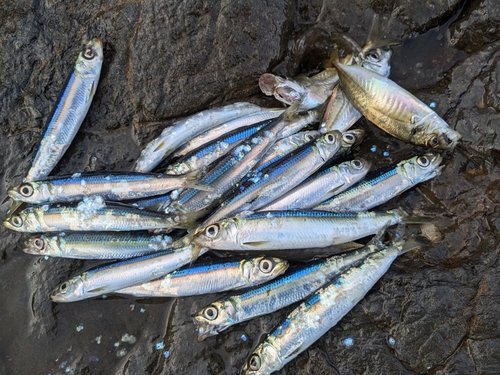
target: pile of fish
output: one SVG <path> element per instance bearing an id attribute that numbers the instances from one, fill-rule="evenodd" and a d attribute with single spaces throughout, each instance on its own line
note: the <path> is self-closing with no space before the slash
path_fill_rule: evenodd
<path id="1" fill-rule="evenodd" d="M 391 41 L 370 39 L 365 47 L 339 61 L 334 52 L 328 68 L 314 76 L 291 80 L 264 73 L 258 82 L 262 91 L 289 106 L 285 109 L 265 109 L 250 103 L 237 103 L 207 110 L 175 122 L 144 148 L 132 172 L 104 172 L 48 177 L 71 143 L 89 108 L 98 83 L 103 57 L 101 41 L 94 39 L 84 46 L 54 114 L 47 126 L 31 168 L 22 184 L 8 191 L 15 204 L 3 225 L 15 231 L 37 233 L 26 241 L 25 253 L 45 256 L 88 259 L 121 259 L 85 272 L 59 285 L 50 297 L 55 302 L 69 302 L 115 293 L 146 297 L 188 296 L 242 289 L 201 309 L 194 317 L 199 340 L 214 336 L 234 325 L 302 301 L 267 337 L 253 352 L 242 370 L 246 374 L 268 374 L 278 370 L 317 340 L 355 306 L 388 269 L 399 255 L 418 246 L 412 240 L 406 241 L 401 225 L 390 243 L 383 244 L 383 236 L 388 226 L 426 222 L 397 208 L 387 211 L 368 211 L 422 182 L 438 176 L 443 168 L 440 153 L 433 151 L 404 160 L 382 174 L 366 178 L 372 162 L 360 157 L 350 157 L 353 149 L 362 141 L 364 130 L 350 128 L 362 115 L 389 134 L 404 141 L 438 150 L 454 148 L 460 138 L 432 109 L 388 78 L 390 71 Z M 319 250 L 325 257 L 289 266 L 287 255 L 302 249 Z M 201 264 L 194 260 L 209 251 L 235 255 L 226 261 Z M 355 242 L 370 235 L 376 235 L 366 246 Z"/>

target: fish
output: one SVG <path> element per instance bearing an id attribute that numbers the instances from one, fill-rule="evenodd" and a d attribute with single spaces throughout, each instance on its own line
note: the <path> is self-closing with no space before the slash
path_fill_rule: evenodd
<path id="1" fill-rule="evenodd" d="M 192 151 L 183 156 L 167 167 L 165 173 L 172 175 L 180 175 L 196 171 L 203 171 L 211 164 L 221 157 L 225 155 L 236 146 L 246 140 L 262 128 L 270 123 L 273 120 L 269 120 L 237 129 L 226 134 L 219 138 L 205 144 L 199 148 Z"/>
<path id="2" fill-rule="evenodd" d="M 199 247 L 193 244 L 189 244 L 182 248 L 164 251 L 135 258 L 125 260 L 92 269 L 74 277 L 71 279 L 62 283 L 51 293 L 50 297 L 53 302 L 62 303 L 78 301 L 99 296 L 104 294 L 108 294 L 127 287 L 159 278 L 193 261 L 209 250 L 208 249 Z"/>
<path id="3" fill-rule="evenodd" d="M 260 107 L 251 103 L 243 102 L 238 102 L 223 107 L 210 109 L 198 113 L 182 120 L 176 121 L 170 126 L 163 130 L 160 136 L 148 143 L 139 156 L 134 167 L 134 171 L 143 173 L 152 171 L 165 158 L 173 152 L 180 146 L 194 137 L 210 129 L 233 119 L 260 111 Z"/>
<path id="4" fill-rule="evenodd" d="M 340 86 L 351 102 L 366 118 L 384 131 L 401 140 L 417 145 L 440 149 L 453 149 L 461 138 L 459 133 L 449 127 L 447 123 L 423 102 L 390 79 L 362 67 L 353 65 L 348 66 L 338 62 L 334 62 L 339 74 Z"/>
<path id="5" fill-rule="evenodd" d="M 366 181 L 361 182 L 349 189 L 333 197 L 314 207 L 315 210 L 338 212 L 357 212 L 369 210 L 388 201 L 398 195 L 418 184 L 433 178 L 439 175 L 444 167 L 440 165 L 443 159 L 438 153 L 427 153 L 421 156 L 416 156 L 398 163 L 395 167 L 376 177 Z"/>
<path id="6" fill-rule="evenodd" d="M 358 265 L 354 266 L 343 272 L 328 285 L 318 290 L 314 294 L 288 314 L 284 321 L 273 330 L 253 352 L 243 367 L 242 374 L 247 375 L 269 375 L 279 370 L 305 350 L 339 322 L 356 304 L 360 302 L 375 284 L 387 271 L 395 259 L 404 252 L 404 241 L 401 240 L 388 247 L 370 255 Z"/>
<path id="7" fill-rule="evenodd" d="M 202 341 L 208 337 L 216 335 L 234 325 L 281 309 L 305 298 L 341 273 L 362 260 L 378 249 L 376 245 L 370 244 L 362 249 L 311 262 L 305 265 L 289 269 L 287 273 L 272 281 L 239 294 L 234 294 L 215 301 L 195 314 L 194 321 L 198 328 L 198 341 Z"/>
<path id="8" fill-rule="evenodd" d="M 425 219 L 411 217 L 400 209 L 396 209 L 382 212 L 344 213 L 335 213 L 323 211 L 303 211 L 299 210 L 279 211 L 264 211 L 244 216 L 238 216 L 225 219 L 205 227 L 199 227 L 195 232 L 193 241 L 201 246 L 207 247 L 211 249 L 234 251 L 238 250 L 251 251 L 278 250 L 305 248 L 318 248 L 350 242 L 377 233 L 381 228 L 403 222 L 408 223 L 426 223 Z"/>
<path id="9" fill-rule="evenodd" d="M 220 205 L 220 208 L 213 213 L 204 221 L 203 225 L 208 225 L 242 211 L 255 211 L 269 203 L 292 189 L 316 171 L 324 164 L 340 149 L 342 136 L 340 132 L 334 131 L 304 145 L 281 160 L 270 165 L 256 174 L 251 175 L 228 192 Z"/>
<path id="10" fill-rule="evenodd" d="M 219 161 L 205 174 L 199 183 L 209 185 L 212 191 L 200 191 L 192 190 L 182 193 L 176 201 L 172 203 L 168 208 L 184 214 L 195 213 L 191 218 L 198 218 L 209 212 L 212 207 L 216 204 L 222 195 L 232 187 L 252 169 L 275 142 L 282 138 L 281 133 L 287 126 L 298 123 L 303 127 L 307 125 L 316 117 L 316 113 L 307 113 L 303 115 L 297 115 L 295 112 L 298 104 L 291 106 L 278 118 L 257 132 L 247 141 L 240 144 L 228 154 Z"/>
<path id="11" fill-rule="evenodd" d="M 35 255 L 79 259 L 124 259 L 136 257 L 169 249 L 173 241 L 170 236 L 163 234 L 153 235 L 149 233 L 133 232 L 77 232 L 73 233 L 61 233 L 52 235 L 48 234 L 44 234 L 33 236 L 26 240 L 23 250 L 26 253 Z"/>
<path id="12" fill-rule="evenodd" d="M 90 106 L 98 84 L 103 60 L 102 42 L 98 39 L 94 38 L 84 45 L 78 56 L 76 63 L 52 116 L 46 127 L 32 165 L 23 181 L 28 182 L 46 178 L 52 171 L 69 147 L 84 119 Z"/>
<path id="13" fill-rule="evenodd" d="M 86 199 L 79 203 L 75 203 L 31 206 L 6 218 L 3 224 L 8 228 L 16 231 L 33 233 L 42 232 L 81 231 L 126 231 L 164 229 L 171 229 L 179 226 L 174 216 L 170 216 L 163 213 L 153 212 L 119 204 L 105 203 L 99 196 L 94 199 Z"/>
<path id="14" fill-rule="evenodd" d="M 177 158 L 183 156 L 192 151 L 216 139 L 221 137 L 230 132 L 240 128 L 261 123 L 267 122 L 281 115 L 284 111 L 284 109 L 273 109 L 261 108 L 260 111 L 251 113 L 247 115 L 236 118 L 216 127 L 210 129 L 188 141 L 175 150 L 171 155 L 172 158 Z"/>
<path id="15" fill-rule="evenodd" d="M 334 195 L 341 193 L 360 180 L 366 175 L 372 163 L 362 158 L 358 158 L 329 168 L 314 175 L 284 195 L 265 206 L 260 208 L 258 211 L 266 211 L 308 209 L 314 207 L 320 203 Z M 355 212 L 364 211 L 362 210 L 356 210 Z"/>
<path id="16" fill-rule="evenodd" d="M 15 200 L 36 204 L 79 201 L 87 197 L 100 196 L 105 200 L 119 201 L 124 200 L 144 198 L 164 194 L 179 187 L 189 187 L 210 190 L 210 187 L 196 184 L 197 180 L 197 173 L 184 176 L 170 176 L 162 174 L 142 173 L 129 172 L 125 173 L 107 172 L 109 173 L 90 173 L 86 174 L 76 173 L 71 176 L 59 177 L 38 181 L 26 182 L 9 190 L 8 195 Z"/>
<path id="17" fill-rule="evenodd" d="M 156 280 L 118 290 L 114 293 L 131 295 L 138 297 L 180 297 L 222 292 L 255 286 L 271 280 L 280 275 L 288 268 L 288 262 L 282 259 L 270 257 L 257 257 L 238 261 L 197 265 L 174 271 Z"/>

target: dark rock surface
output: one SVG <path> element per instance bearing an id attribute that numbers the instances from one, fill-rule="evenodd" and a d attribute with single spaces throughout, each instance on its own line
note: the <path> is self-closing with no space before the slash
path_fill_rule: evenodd
<path id="1" fill-rule="evenodd" d="M 58 0 L 2 2 L 0 6 L 0 197 L 3 201 L 7 188 L 19 183 L 29 167 L 42 131 L 83 41 L 98 35 L 103 41 L 105 59 L 97 94 L 80 131 L 55 173 L 63 174 L 86 170 L 129 170 L 141 147 L 174 120 L 210 107 L 245 100 L 272 107 L 278 104 L 258 92 L 257 79 L 264 71 L 289 75 L 315 73 L 335 41 L 344 33 L 363 45 L 375 11 L 383 18 L 383 35 L 403 38 L 403 45 L 394 48 L 392 78 L 427 103 L 436 102 L 436 111 L 463 135 L 463 143 L 452 152 L 444 152 L 446 167 L 441 176 L 410 191 L 385 207 L 402 207 L 414 213 L 434 218 L 440 239 L 430 247 L 402 256 L 360 304 L 324 337 L 280 372 L 289 374 L 500 374 L 499 278 L 500 176 L 498 165 L 500 154 L 500 37 L 500 5 L 494 0 L 455 1 L 359 0 L 274 2 L 216 1 L 163 2 L 145 1 L 62 2 Z M 33 257 L 20 251 L 25 237 L 0 227 L 0 374 L 236 374 L 252 349 L 291 309 L 245 323 L 199 344 L 190 315 L 214 299 L 215 295 L 180 299 L 139 300 L 111 297 L 68 304 L 53 304 L 48 297 L 51 290 L 63 280 L 98 263 Z M 424 150 L 393 139 L 362 119 L 369 136 L 359 151 L 381 168 Z M 346 348 L 342 340 L 352 337 L 354 345 Z M 376 154 L 369 151 L 373 144 L 379 146 Z M 3 204 L 2 220 L 8 207 Z"/>

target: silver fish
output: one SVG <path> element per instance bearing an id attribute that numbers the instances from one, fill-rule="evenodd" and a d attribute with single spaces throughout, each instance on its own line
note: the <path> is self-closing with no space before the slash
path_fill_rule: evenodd
<path id="1" fill-rule="evenodd" d="M 259 211 L 293 210 L 300 209 L 308 209 L 313 207 L 336 194 L 340 193 L 362 179 L 368 173 L 372 163 L 362 158 L 358 158 L 329 168 L 311 177 L 295 188 L 271 203 L 259 209 Z M 361 209 L 354 212 L 362 211 Z"/>
<path id="2" fill-rule="evenodd" d="M 143 210 L 128 206 L 115 204 L 105 204 L 103 199 L 94 199 L 85 200 L 77 204 L 70 204 L 40 205 L 29 207 L 7 218 L 3 223 L 7 228 L 22 232 L 58 232 L 70 230 L 75 231 L 118 231 L 163 229 L 172 229 L 178 225 L 174 217 L 160 213 Z"/>
<path id="3" fill-rule="evenodd" d="M 78 201 L 91 196 L 100 196 L 104 199 L 116 201 L 143 198 L 162 194 L 180 187 L 188 187 L 211 190 L 208 186 L 196 185 L 196 176 L 191 175 L 181 176 L 169 176 L 162 174 L 146 174 L 127 172 L 129 173 L 109 173 L 101 174 L 97 173 L 87 174 L 77 173 L 69 177 L 56 178 L 40 181 L 26 182 L 8 191 L 9 196 L 14 199 L 30 203 L 48 203 Z"/>
<path id="4" fill-rule="evenodd" d="M 163 130 L 159 137 L 153 140 L 145 147 L 137 161 L 135 166 L 134 171 L 139 172 L 148 172 L 154 169 L 162 160 L 173 152 L 181 145 L 201 133 L 232 119 L 260 111 L 262 108 L 250 103 L 242 102 L 232 104 L 219 108 L 209 109 L 175 122 L 170 126 Z"/>
<path id="5" fill-rule="evenodd" d="M 216 301 L 201 310 L 194 316 L 194 320 L 198 327 L 198 340 L 201 341 L 208 337 L 216 335 L 235 324 L 260 316 L 271 313 L 301 300 L 305 298 L 341 273 L 362 260 L 379 248 L 371 244 L 360 250 L 334 256 L 291 269 L 284 275 L 270 282 L 237 295 L 232 295 Z"/>
<path id="6" fill-rule="evenodd" d="M 47 126 L 32 165 L 24 181 L 28 182 L 42 179 L 48 176 L 69 147 L 85 117 L 90 106 L 98 84 L 103 58 L 102 42 L 98 39 L 93 39 L 84 46 L 77 59 L 74 69 L 62 94 L 59 102 L 50 121 Z"/>
<path id="7" fill-rule="evenodd" d="M 138 297 L 174 297 L 189 296 L 221 292 L 229 290 L 239 289 L 258 285 L 273 279 L 283 273 L 288 267 L 288 262 L 278 258 L 259 257 L 233 262 L 216 263 L 205 265 L 194 266 L 175 271 L 164 276 L 160 279 L 118 290 L 116 293 L 132 295 Z"/>
<path id="8" fill-rule="evenodd" d="M 88 232 L 82 233 L 62 233 L 55 235 L 39 235 L 30 237 L 25 243 L 26 247 L 22 250 L 26 253 L 35 255 L 57 257 L 81 259 L 123 259 L 136 257 L 169 249 L 172 243 L 172 237 L 163 234 L 153 235 L 147 233 L 127 232 L 98 232 L 96 233 Z"/>
<path id="9" fill-rule="evenodd" d="M 205 144 L 223 136 L 228 133 L 237 129 L 261 122 L 276 118 L 284 112 L 284 109 L 270 109 L 262 108 L 260 111 L 251 113 L 247 115 L 236 118 L 216 127 L 212 128 L 188 141 L 178 148 L 171 156 L 173 158 L 181 157 L 196 149 L 197 149 Z"/>
<path id="10" fill-rule="evenodd" d="M 357 212 L 369 210 L 388 201 L 419 183 L 429 180 L 439 175 L 444 166 L 439 166 L 443 159 L 439 154 L 431 153 L 427 154 L 402 161 L 393 168 L 381 175 L 367 181 L 363 181 L 355 186 L 314 207 L 315 210 L 329 211 L 334 212 Z"/>
<path id="11" fill-rule="evenodd" d="M 126 287 L 156 279 L 185 265 L 193 261 L 209 250 L 192 245 L 188 245 L 183 248 L 165 251 L 140 257 L 118 262 L 93 269 L 83 273 L 61 284 L 52 292 L 51 297 L 52 301 L 57 302 L 72 302 L 107 294 Z"/>
<path id="12" fill-rule="evenodd" d="M 339 214 L 322 211 L 263 211 L 244 217 L 229 218 L 197 230 L 193 241 L 202 246 L 222 250 L 239 250 L 254 251 L 325 247 L 331 245 L 346 243 L 374 234 L 384 227 L 402 222 L 416 223 L 421 221 L 409 217 L 401 210 L 391 210 L 379 213 L 371 212 L 352 214 L 347 213 Z"/>
<path id="13" fill-rule="evenodd" d="M 359 266 L 355 266 L 334 279 L 332 283 L 316 292 L 307 300 L 292 311 L 279 326 L 274 329 L 268 336 L 254 351 L 243 368 L 242 374 L 249 375 L 269 375 L 280 369 L 306 349 L 340 321 L 366 294 L 387 271 L 395 259 L 404 252 L 403 247 L 403 242 L 399 242 L 366 258 Z"/>
<path id="14" fill-rule="evenodd" d="M 213 223 L 242 211 L 255 211 L 292 189 L 316 171 L 324 164 L 340 149 L 342 136 L 340 132 L 334 131 L 306 144 L 285 158 L 271 165 L 255 175 L 250 176 L 240 183 L 228 194 L 218 210 L 205 220 L 203 226 Z"/>

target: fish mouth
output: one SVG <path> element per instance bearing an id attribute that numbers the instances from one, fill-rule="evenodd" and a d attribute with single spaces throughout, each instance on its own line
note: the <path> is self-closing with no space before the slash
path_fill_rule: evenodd
<path id="1" fill-rule="evenodd" d="M 218 334 L 219 333 L 215 326 L 206 323 L 199 320 L 197 316 L 194 316 L 194 321 L 198 326 L 197 332 L 198 334 L 197 340 L 200 342 L 204 341 L 206 338 L 214 336 Z"/>
<path id="2" fill-rule="evenodd" d="M 458 142 L 462 138 L 461 134 L 453 130 L 451 130 L 451 131 L 445 134 L 446 139 L 448 143 L 447 147 L 445 148 L 450 149 L 451 149 L 455 148 Z"/>

